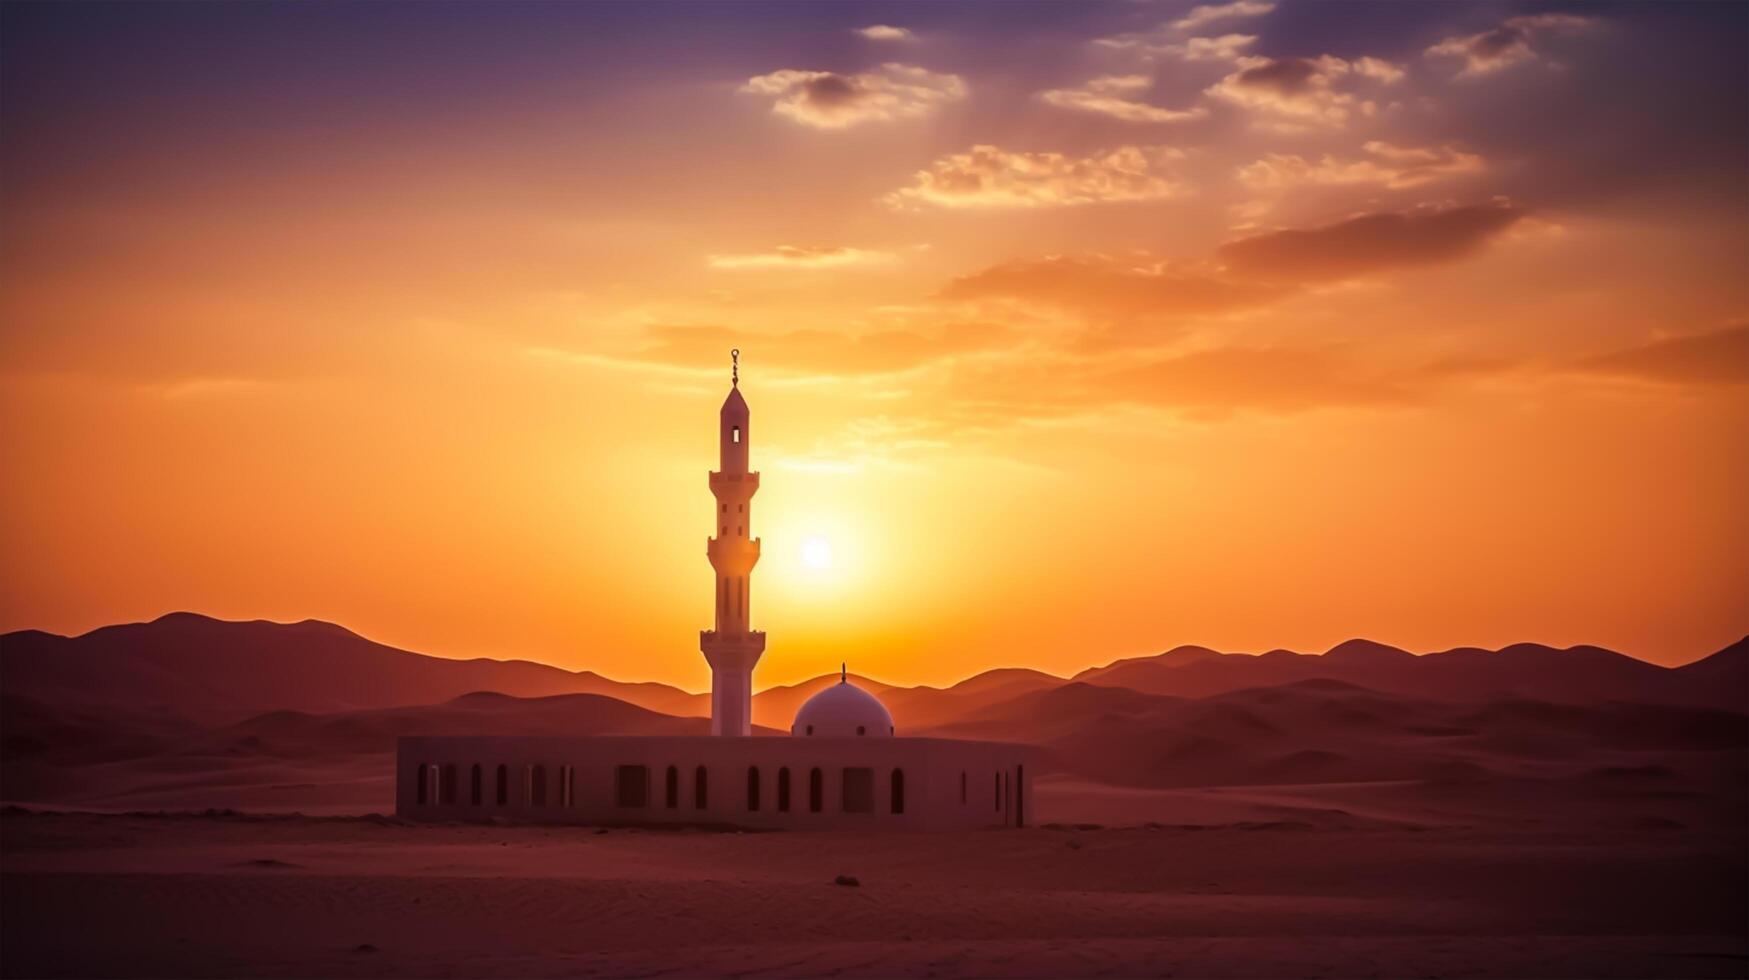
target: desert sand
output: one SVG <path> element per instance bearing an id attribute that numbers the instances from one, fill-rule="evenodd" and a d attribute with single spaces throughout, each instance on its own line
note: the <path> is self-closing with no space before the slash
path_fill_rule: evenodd
<path id="1" fill-rule="evenodd" d="M 1739 832 L 1577 821 L 1572 827 L 1420 826 L 1325 819 L 898 835 L 634 831 L 480 825 L 414 826 L 384 817 L 51 814 L 11 811 L 0 818 L 6 844 L 0 886 L 6 976 L 504 976 L 724 974 L 794 976 L 1366 976 L 1739 977 L 1749 965 L 1743 931 L 1749 870 Z M 1210 818 L 1268 802 L 1215 801 L 1199 812 Z M 1058 785 L 1042 796 L 1074 797 L 1080 790 Z"/>

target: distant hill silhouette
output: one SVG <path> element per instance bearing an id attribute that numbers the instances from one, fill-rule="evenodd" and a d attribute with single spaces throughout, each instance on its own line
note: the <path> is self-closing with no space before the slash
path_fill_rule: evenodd
<path id="1" fill-rule="evenodd" d="M 881 695 L 902 733 L 1024 741 L 1041 747 L 1040 771 L 1136 790 L 1304 784 L 1466 786 L 1476 781 L 1575 780 L 1601 794 L 1705 794 L 1749 780 L 1749 643 L 1742 641 L 1681 669 L 1662 668 L 1595 647 L 1510 646 L 1497 651 L 1465 648 L 1421 656 L 1367 640 L 1350 640 L 1319 656 L 1277 651 L 1253 656 L 1186 646 L 1085 671 L 1070 680 L 1023 667 L 990 670 L 947 687 L 895 687 L 857 676 L 853 681 Z M 183 613 L 67 638 L 29 630 L 0 636 L 0 799 L 114 806 L 217 800 L 273 808 L 295 799 L 318 805 L 385 797 L 394 737 L 409 734 L 704 734 L 709 698 L 659 684 L 633 684 L 523 661 L 449 660 L 387 647 L 328 623 L 229 622 Z M 839 679 L 836 673 L 760 692 L 753 701 L 758 734 L 782 734 L 802 700 Z"/>
<path id="2" fill-rule="evenodd" d="M 1384 692 L 1441 699 L 1528 698 L 1561 702 L 1636 701 L 1749 708 L 1749 672 L 1742 641 L 1708 659 L 1677 669 L 1665 668 L 1592 645 L 1560 649 L 1527 642 L 1493 650 L 1461 648 L 1418 656 L 1403 650 L 1366 640 L 1349 640 L 1319 655 L 1278 650 L 1259 655 L 1221 654 L 1198 647 L 1181 647 L 1154 657 L 1129 659 L 1078 673 L 1074 681 L 1187 697 L 1204 697 L 1229 691 L 1315 679 L 1344 681 Z"/>
<path id="3" fill-rule="evenodd" d="M 573 672 L 530 661 L 477 659 L 455 660 L 418 654 L 373 642 L 338 626 L 314 620 L 285 624 L 262 621 L 230 622 L 190 613 L 172 613 L 150 622 L 106 627 L 72 638 L 32 630 L 0 635 L 0 691 L 56 705 L 110 707 L 125 713 L 152 712 L 207 724 L 230 722 L 272 710 L 331 711 L 439 703 L 475 691 L 491 691 L 523 697 L 584 693 L 608 695 L 665 714 L 692 714 L 698 696 L 661 684 L 617 682 L 588 671 Z"/>
<path id="4" fill-rule="evenodd" d="M 657 683 L 629 683 L 527 661 L 436 658 L 376 643 L 333 624 L 310 620 L 296 623 L 229 622 L 189 613 L 173 613 L 147 623 L 110 626 L 73 638 L 29 630 L 0 635 L 0 693 L 16 702 L 13 709 L 38 718 L 49 704 L 71 726 L 87 715 L 149 737 L 190 724 L 208 728 L 279 709 L 321 713 L 440 703 L 481 690 L 531 699 L 564 694 L 599 694 L 670 716 L 706 716 L 709 697 Z M 1496 651 L 1462 648 L 1420 656 L 1368 640 L 1349 640 L 1319 656 L 1277 651 L 1259 655 L 1229 654 L 1198 646 L 1179 646 L 1156 656 L 1124 659 L 1074 675 L 1074 682 L 1191 698 L 1312 679 L 1338 680 L 1393 694 L 1445 699 L 1522 698 L 1561 702 L 1634 701 L 1749 708 L 1749 640 L 1681 668 L 1670 670 L 1591 645 L 1562 649 L 1521 643 Z M 984 706 L 1069 683 L 1066 679 L 1021 667 L 984 672 L 945 688 L 892 686 L 857 675 L 854 682 L 882 696 L 901 728 L 934 727 L 969 718 Z M 754 697 L 755 723 L 785 732 L 802 700 L 839 679 L 836 673 L 762 691 Z"/>

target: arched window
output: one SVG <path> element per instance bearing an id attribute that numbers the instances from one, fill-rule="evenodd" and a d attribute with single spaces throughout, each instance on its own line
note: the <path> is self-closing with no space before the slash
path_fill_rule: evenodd
<path id="1" fill-rule="evenodd" d="M 670 765 L 666 770 L 665 781 L 665 807 L 672 809 L 677 808 L 679 804 L 679 778 L 677 766 Z"/>
<path id="2" fill-rule="evenodd" d="M 779 812 L 788 812 L 790 808 L 790 770 L 786 767 L 780 767 L 777 779 L 777 808 Z"/>
<path id="3" fill-rule="evenodd" d="M 471 805 L 478 806 L 483 803 L 483 773 L 481 764 L 476 763 L 471 766 L 470 777 L 470 794 L 469 801 Z"/>
<path id="4" fill-rule="evenodd" d="M 863 736 L 866 734 L 866 730 L 865 726 L 859 725 L 856 730 L 856 734 L 859 736 Z"/>
<path id="5" fill-rule="evenodd" d="M 1001 773 L 994 773 L 993 809 L 997 811 L 1001 810 L 1002 785 L 1001 780 Z"/>
<path id="6" fill-rule="evenodd" d="M 747 771 L 747 808 L 750 812 L 760 810 L 760 772 L 756 766 L 750 766 Z"/>
<path id="7" fill-rule="evenodd" d="M 497 805 L 502 806 L 509 804 L 509 793 L 508 768 L 506 764 L 499 764 L 496 769 L 495 801 Z"/>
<path id="8" fill-rule="evenodd" d="M 841 810 L 847 813 L 876 813 L 875 798 L 875 779 L 874 770 L 869 767 L 845 767 L 840 771 L 841 797 Z"/>
<path id="9" fill-rule="evenodd" d="M 1025 827 L 1025 803 L 1024 796 L 1025 790 L 1024 765 L 1017 765 L 1016 769 L 1014 786 L 1015 798 L 1015 827 Z"/>
<path id="10" fill-rule="evenodd" d="M 695 768 L 694 781 L 694 794 L 695 808 L 701 810 L 706 809 L 708 805 L 708 780 L 706 768 L 702 765 Z"/>
<path id="11" fill-rule="evenodd" d="M 814 734 L 814 726 L 810 724 L 806 726 L 806 735 L 810 736 Z"/>
<path id="12" fill-rule="evenodd" d="M 823 808 L 823 777 L 822 770 L 816 767 L 811 769 L 809 777 L 809 806 L 810 812 L 819 813 Z"/>
<path id="13" fill-rule="evenodd" d="M 442 804 L 451 805 L 456 802 L 456 766 L 452 763 L 446 763 L 442 767 L 439 783 L 439 800 Z"/>
<path id="14" fill-rule="evenodd" d="M 421 763 L 417 766 L 416 787 L 416 802 L 420 805 L 427 804 L 430 794 L 429 785 L 429 765 Z"/>
<path id="15" fill-rule="evenodd" d="M 890 781 L 890 809 L 892 814 L 903 814 L 905 805 L 904 792 L 905 788 L 904 781 L 904 775 L 901 769 L 894 769 L 891 774 Z"/>
<path id="16" fill-rule="evenodd" d="M 529 800 L 532 805 L 545 806 L 547 799 L 546 772 L 543 765 L 532 765 L 530 769 L 529 784 Z"/>
<path id="17" fill-rule="evenodd" d="M 961 802 L 962 806 L 967 803 L 968 789 L 967 773 L 962 770 L 960 782 L 960 788 Z"/>

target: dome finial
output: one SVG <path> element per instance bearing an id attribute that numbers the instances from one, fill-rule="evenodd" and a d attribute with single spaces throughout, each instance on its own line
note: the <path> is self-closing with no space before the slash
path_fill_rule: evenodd
<path id="1" fill-rule="evenodd" d="M 847 665 L 845 662 L 841 662 L 841 683 L 847 683 Z"/>
<path id="2" fill-rule="evenodd" d="M 732 387 L 738 387 L 738 364 L 739 350 L 736 348 L 731 350 L 732 366 Z"/>

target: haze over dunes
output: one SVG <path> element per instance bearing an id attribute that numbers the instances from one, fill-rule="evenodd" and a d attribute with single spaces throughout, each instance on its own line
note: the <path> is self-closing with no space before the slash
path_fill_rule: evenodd
<path id="1" fill-rule="evenodd" d="M 1502 785 L 1527 780 L 1575 789 L 1616 780 L 1715 793 L 1749 770 L 1749 648 L 1743 641 L 1683 668 L 1663 668 L 1591 646 L 1561 650 L 1524 643 L 1497 651 L 1461 649 L 1422 656 L 1356 639 L 1322 654 L 1224 654 L 1196 646 L 1117 662 L 1068 679 L 1019 668 L 991 671 L 942 688 L 895 686 L 853 677 L 881 697 L 905 733 L 1022 741 L 1040 746 L 1043 770 L 1060 782 L 1041 790 L 1041 804 L 1072 820 L 1080 807 L 1104 813 L 1104 786 L 1151 790 L 1259 785 L 1439 784 Z M 518 661 L 454 661 L 383 647 L 329 623 L 226 622 L 180 613 L 69 639 L 30 631 L 0 636 L 0 726 L 6 770 L 0 793 L 9 802 L 61 802 L 112 808 L 204 806 L 356 812 L 378 809 L 388 800 L 394 737 L 405 734 L 697 734 L 708 730 L 706 697 L 653 683 L 635 684 Z M 838 677 L 764 689 L 753 699 L 757 735 L 784 735 L 801 700 Z"/>

